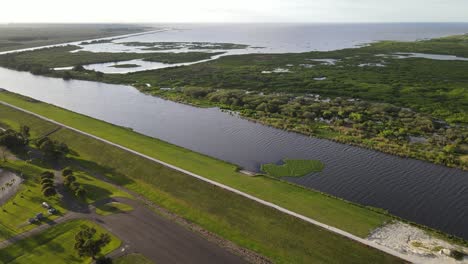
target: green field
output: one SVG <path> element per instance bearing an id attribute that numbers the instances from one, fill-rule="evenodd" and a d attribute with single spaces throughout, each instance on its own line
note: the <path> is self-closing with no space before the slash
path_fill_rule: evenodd
<path id="1" fill-rule="evenodd" d="M 40 180 L 40 174 L 46 170 L 38 166 L 21 161 L 12 161 L 10 160 L 7 162 L 0 161 L 0 167 L 23 174 L 24 181 L 20 186 L 20 188 L 16 195 L 6 203 L 0 207 L 0 241 L 15 235 L 29 230 L 35 228 L 39 224 L 45 224 L 63 214 L 66 213 L 66 210 L 58 197 L 46 197 L 42 194 Z M 35 217 L 36 213 L 43 213 L 46 218 L 38 224 L 29 224 L 27 219 Z M 42 202 L 46 202 L 50 205 L 57 209 L 58 213 L 54 215 L 48 216 L 47 210 L 42 207 Z"/>
<path id="2" fill-rule="evenodd" d="M 78 183 L 86 190 L 86 194 L 85 201 L 88 203 L 92 203 L 108 198 L 116 197 L 133 198 L 131 195 L 126 192 L 120 190 L 111 184 L 107 183 L 85 173 L 81 172 L 74 172 L 73 176 L 75 176 Z"/>
<path id="3" fill-rule="evenodd" d="M 96 208 L 96 213 L 104 216 L 119 213 L 127 212 L 133 210 L 133 209 L 134 208 L 129 205 L 122 203 L 116 202 L 112 202 L 103 205 Z"/>
<path id="4" fill-rule="evenodd" d="M 105 230 L 93 222 L 82 220 L 75 220 L 60 224 L 49 229 L 40 234 L 34 236 L 20 241 L 6 248 L 0 250 L 0 263 L 8 264 L 56 264 L 91 263 L 91 259 L 87 258 L 79 258 L 74 249 L 74 235 L 79 232 L 80 226 L 85 225 L 96 228 L 99 233 L 105 233 Z M 104 247 L 101 253 L 105 255 L 111 252 L 119 247 L 121 243 L 119 239 L 111 234 L 111 243 Z"/>
<path id="5" fill-rule="evenodd" d="M 324 167 L 323 163 L 317 160 L 297 160 L 285 159 L 283 165 L 269 164 L 264 164 L 261 169 L 269 175 L 275 177 L 302 177 L 313 172 L 318 172 L 322 171 Z"/>
<path id="6" fill-rule="evenodd" d="M 116 264 L 154 264 L 154 263 L 147 259 L 147 258 L 140 254 L 131 254 L 115 259 L 113 263 Z"/>
<path id="7" fill-rule="evenodd" d="M 361 262 L 375 263 L 400 262 L 397 259 L 349 240 L 247 199 L 208 184 L 150 161 L 66 129 L 61 129 L 51 137 L 67 143 L 69 147 L 80 155 L 69 157 L 89 169 L 100 172 L 119 184 L 143 195 L 157 204 L 239 245 L 260 253 L 278 263 L 363 263 Z M 223 183 L 316 219 L 364 237 L 372 230 L 390 219 L 388 216 L 309 190 L 283 182 L 263 177 L 248 177 L 236 172 L 235 166 L 169 144 L 161 141 L 140 135 L 126 129 L 115 126 L 42 103 L 31 103 L 18 96 L 2 92 L 0 99 L 31 110 L 121 144 Z M 18 120 L 29 125 L 33 130 L 36 126 L 43 127 L 43 121 L 29 115 L 0 106 L 0 122 L 17 122 L 16 127 L 20 125 Z"/>

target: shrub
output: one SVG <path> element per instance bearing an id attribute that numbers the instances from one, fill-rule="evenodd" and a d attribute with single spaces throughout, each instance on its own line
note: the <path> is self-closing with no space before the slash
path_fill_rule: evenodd
<path id="1" fill-rule="evenodd" d="M 41 185 L 52 184 L 53 186 L 53 182 L 54 183 L 52 179 L 48 178 L 45 178 L 41 180 Z"/>
<path id="2" fill-rule="evenodd" d="M 43 172 L 41 175 L 41 179 L 52 179 L 54 178 L 54 174 L 52 172 L 46 171 L 47 172 Z"/>
<path id="3" fill-rule="evenodd" d="M 44 196 L 48 197 L 56 195 L 56 191 L 55 188 L 51 187 L 48 187 L 44 189 L 43 189 L 42 193 L 43 191 Z"/>
<path id="4" fill-rule="evenodd" d="M 62 172 L 62 176 L 63 176 L 65 177 L 73 174 L 73 170 L 72 170 L 69 168 L 65 168 Z"/>

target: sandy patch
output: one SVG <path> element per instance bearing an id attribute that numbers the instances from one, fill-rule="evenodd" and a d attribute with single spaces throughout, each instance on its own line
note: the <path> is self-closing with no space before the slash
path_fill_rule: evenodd
<path id="1" fill-rule="evenodd" d="M 468 254 L 468 248 L 455 245 L 438 238 L 432 236 L 423 230 L 401 222 L 394 222 L 375 230 L 367 239 L 395 250 L 411 257 L 415 263 L 446 264 L 460 264 L 468 263 L 468 257 L 466 256 L 461 260 L 457 260 L 449 256 L 451 251 L 456 250 Z"/>
<path id="2" fill-rule="evenodd" d="M 0 169 L 0 205 L 2 205 L 10 199 L 17 192 L 22 181 L 22 179 L 14 173 Z"/>

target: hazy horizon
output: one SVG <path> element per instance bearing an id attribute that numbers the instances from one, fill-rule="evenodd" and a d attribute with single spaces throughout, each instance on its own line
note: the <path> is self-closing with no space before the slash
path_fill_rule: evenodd
<path id="1" fill-rule="evenodd" d="M 229 1 L 201 0 L 196 2 L 187 0 L 176 0 L 169 2 L 145 0 L 135 0 L 131 2 L 103 0 L 101 1 L 83 0 L 71 7 L 66 1 L 52 0 L 35 1 L 25 0 L 2 3 L 3 14 L 0 18 L 0 23 L 218 23 L 222 22 L 233 23 L 270 23 L 274 22 L 289 23 L 412 23 L 435 23 L 439 22 L 458 23 L 468 22 L 468 17 L 465 12 L 468 8 L 468 2 L 463 0 L 416 0 L 412 1 L 398 0 L 391 1 L 357 0 L 293 0 L 289 1 L 271 0 L 263 0 L 251 1 L 247 0 Z"/>

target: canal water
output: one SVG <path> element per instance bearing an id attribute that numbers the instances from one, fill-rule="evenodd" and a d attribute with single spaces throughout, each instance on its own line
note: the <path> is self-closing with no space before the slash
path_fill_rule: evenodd
<path id="1" fill-rule="evenodd" d="M 301 178 L 292 178 L 287 180 L 304 186 L 325 192 L 360 204 L 383 208 L 398 216 L 468 239 L 468 172 L 436 165 L 416 160 L 406 159 L 369 150 L 305 136 L 276 129 L 251 122 L 223 112 L 215 108 L 197 108 L 146 95 L 129 86 L 82 81 L 66 81 L 59 79 L 37 76 L 27 73 L 0 68 L 0 87 L 21 94 L 118 125 L 132 128 L 136 131 L 202 153 L 236 164 L 249 170 L 258 171 L 261 164 L 265 163 L 278 162 L 285 158 L 302 159 L 318 159 L 325 163 L 324 171 Z"/>

